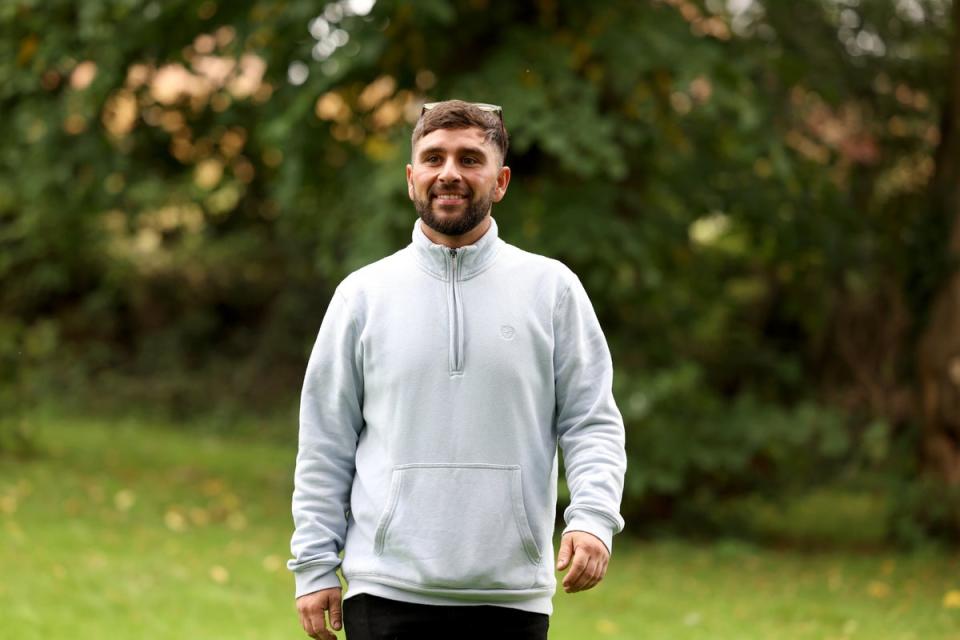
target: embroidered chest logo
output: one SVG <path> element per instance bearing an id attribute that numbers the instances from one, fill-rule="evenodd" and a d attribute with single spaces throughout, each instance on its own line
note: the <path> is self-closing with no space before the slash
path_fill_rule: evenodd
<path id="1" fill-rule="evenodd" d="M 501 325 L 499 334 L 502 339 L 507 341 L 511 341 L 515 338 L 516 332 L 513 326 L 509 325 Z"/>

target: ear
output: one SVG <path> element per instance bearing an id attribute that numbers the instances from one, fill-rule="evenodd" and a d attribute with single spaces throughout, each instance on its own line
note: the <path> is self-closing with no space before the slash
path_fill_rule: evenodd
<path id="1" fill-rule="evenodd" d="M 412 177 L 412 167 L 409 163 L 406 166 L 406 179 L 408 187 L 408 196 L 411 201 L 415 200 L 414 199 L 415 193 Z"/>
<path id="2" fill-rule="evenodd" d="M 493 202 L 500 202 L 506 194 L 507 189 L 511 176 L 511 170 L 507 165 L 500 168 L 497 177 L 497 183 L 494 192 Z"/>

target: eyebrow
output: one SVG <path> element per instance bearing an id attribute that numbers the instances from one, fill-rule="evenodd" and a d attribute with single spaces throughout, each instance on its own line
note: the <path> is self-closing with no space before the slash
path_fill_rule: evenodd
<path id="1" fill-rule="evenodd" d="M 478 155 L 485 158 L 487 154 L 481 147 L 466 146 L 468 147 L 460 147 L 455 150 L 456 153 Z M 441 147 L 435 146 L 424 149 L 419 152 L 418 156 L 421 157 L 434 153 L 438 153 L 442 154 L 447 152 L 447 150 Z"/>

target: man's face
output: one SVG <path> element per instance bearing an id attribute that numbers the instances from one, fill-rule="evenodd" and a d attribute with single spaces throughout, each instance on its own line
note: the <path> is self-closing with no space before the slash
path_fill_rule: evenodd
<path id="1" fill-rule="evenodd" d="M 465 234 L 484 220 L 494 202 L 499 202 L 505 194 L 510 177 L 510 168 L 501 165 L 497 148 L 485 139 L 483 131 L 475 127 L 463 129 L 437 129 L 418 140 L 413 155 L 413 163 L 406 168 L 408 194 L 425 225 L 441 234 L 455 236 Z"/>

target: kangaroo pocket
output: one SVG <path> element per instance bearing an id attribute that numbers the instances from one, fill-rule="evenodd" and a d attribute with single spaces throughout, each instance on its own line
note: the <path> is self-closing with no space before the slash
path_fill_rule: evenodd
<path id="1" fill-rule="evenodd" d="M 426 587 L 462 589 L 528 589 L 534 586 L 540 554 L 530 528 L 523 503 L 520 467 L 515 465 L 460 464 L 407 464 L 393 468 L 388 502 L 378 524 L 375 541 L 375 552 L 381 562 L 377 573 L 405 582 Z"/>

